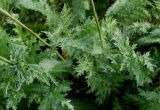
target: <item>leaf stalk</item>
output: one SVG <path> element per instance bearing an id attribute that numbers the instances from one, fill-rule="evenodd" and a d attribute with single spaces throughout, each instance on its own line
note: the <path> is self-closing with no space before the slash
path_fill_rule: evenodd
<path id="1" fill-rule="evenodd" d="M 98 20 L 98 16 L 95 8 L 94 2 L 95 1 L 91 0 L 91 4 L 94 15 L 97 27 L 99 34 L 101 42 L 102 49 L 103 47 L 104 49 L 104 44 L 102 35 L 99 22 Z"/>
<path id="2" fill-rule="evenodd" d="M 13 16 L 10 14 L 5 10 L 0 7 L 0 12 L 2 12 L 2 13 L 10 18 L 15 22 L 25 29 L 38 39 L 44 44 L 49 47 L 52 48 L 54 48 L 53 45 L 52 45 L 48 43 L 43 39 L 36 33 L 29 28 L 17 19 Z M 56 49 L 56 53 L 61 60 L 65 61 L 65 59 L 61 56 L 57 50 Z"/>
<path id="3" fill-rule="evenodd" d="M 1 56 L 0 55 L 0 60 L 6 63 L 11 65 L 14 64 L 13 62 Z"/>

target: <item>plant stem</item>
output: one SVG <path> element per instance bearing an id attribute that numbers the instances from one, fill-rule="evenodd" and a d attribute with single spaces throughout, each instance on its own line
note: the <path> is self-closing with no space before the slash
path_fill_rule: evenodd
<path id="1" fill-rule="evenodd" d="M 29 28 L 25 25 L 22 23 L 17 19 L 10 14 L 6 11 L 0 7 L 0 12 L 2 12 L 2 13 L 10 18 L 22 27 L 28 31 L 38 39 L 47 46 L 51 48 L 54 48 L 52 45 L 48 43 L 43 39 L 36 33 Z M 65 61 L 65 59 L 60 55 L 58 51 L 56 51 L 56 53 L 58 56 L 58 58 L 59 56 L 61 60 Z"/>
<path id="2" fill-rule="evenodd" d="M 10 18 L 18 24 L 28 31 L 33 35 L 36 37 L 43 43 L 49 47 L 53 46 L 49 44 L 46 42 L 46 41 L 39 37 L 39 35 L 34 32 L 29 28 L 18 20 L 6 11 L 0 7 L 0 10 L 2 13 Z"/>
<path id="3" fill-rule="evenodd" d="M 94 15 L 96 22 L 97 27 L 99 34 L 101 42 L 101 45 L 103 49 L 104 47 L 103 38 L 101 32 L 100 25 L 98 19 L 98 18 L 95 7 L 94 2 L 95 1 L 91 0 L 91 4 Z"/>
<path id="4" fill-rule="evenodd" d="M 14 64 L 13 62 L 1 56 L 0 55 L 0 60 L 11 65 Z"/>

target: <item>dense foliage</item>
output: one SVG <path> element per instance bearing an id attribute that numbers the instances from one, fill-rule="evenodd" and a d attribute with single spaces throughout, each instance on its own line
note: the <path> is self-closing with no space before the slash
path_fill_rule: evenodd
<path id="1" fill-rule="evenodd" d="M 160 52 L 159 48 L 160 38 L 160 0 L 93 0 L 66 0 L 0 0 L 0 110 L 4 110 L 8 109 L 12 110 L 24 110 L 22 109 L 34 110 L 106 110 L 159 110 L 160 106 L 160 66 Z"/>

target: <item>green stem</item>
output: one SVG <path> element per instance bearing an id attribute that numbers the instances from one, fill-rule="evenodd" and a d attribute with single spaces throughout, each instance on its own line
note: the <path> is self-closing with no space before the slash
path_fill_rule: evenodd
<path id="1" fill-rule="evenodd" d="M 53 46 L 49 44 L 46 42 L 46 41 L 39 37 L 39 35 L 34 32 L 29 28 L 18 20 L 6 11 L 0 7 L 0 10 L 2 13 L 10 18 L 18 24 L 28 31 L 33 35 L 36 37 L 43 43 L 49 47 Z"/>
<path id="2" fill-rule="evenodd" d="M 36 33 L 29 28 L 25 25 L 22 23 L 17 19 L 10 14 L 6 11 L 0 7 L 0 12 L 2 12 L 2 13 L 10 18 L 22 27 L 28 31 L 34 36 L 37 38 L 43 43 L 47 46 L 51 48 L 55 48 L 50 44 L 49 44 Z M 61 60 L 65 61 L 65 59 L 60 55 L 58 51 L 56 51 L 56 52 L 59 58 L 60 56 Z"/>
<path id="3" fill-rule="evenodd" d="M 0 55 L 0 60 L 11 65 L 14 64 L 13 62 L 1 56 Z"/>
<path id="4" fill-rule="evenodd" d="M 104 48 L 103 38 L 101 32 L 100 25 L 98 19 L 98 18 L 95 7 L 93 0 L 91 0 L 91 3 L 94 15 L 96 22 L 97 27 L 99 34 L 101 42 L 102 49 L 103 48 Z"/>

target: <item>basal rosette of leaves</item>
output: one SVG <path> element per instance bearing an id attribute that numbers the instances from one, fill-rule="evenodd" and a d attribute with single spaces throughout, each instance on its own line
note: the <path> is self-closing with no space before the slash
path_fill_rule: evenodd
<path id="1" fill-rule="evenodd" d="M 8 0 L 0 1 L 0 35 L 0 109 L 5 110 L 20 110 L 24 109 L 35 110 L 104 110 L 108 109 L 111 110 L 159 110 L 160 104 L 159 74 L 160 70 L 160 57 L 159 42 L 160 30 L 159 26 L 160 20 L 160 2 L 157 0 L 109 0 L 107 1 L 89 0 Z"/>

